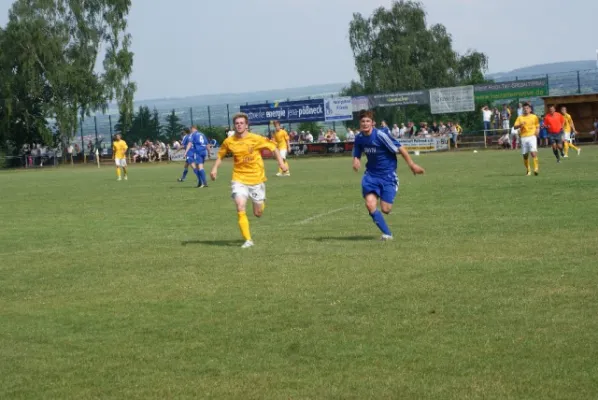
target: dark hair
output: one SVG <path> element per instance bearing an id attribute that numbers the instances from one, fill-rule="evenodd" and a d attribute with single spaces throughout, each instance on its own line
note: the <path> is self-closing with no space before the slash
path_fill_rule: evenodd
<path id="1" fill-rule="evenodd" d="M 523 107 L 527 107 L 526 106 L 531 108 L 531 104 L 529 102 L 525 102 L 524 104 L 523 102 Z"/>
<path id="2" fill-rule="evenodd" d="M 360 120 L 364 118 L 369 118 L 373 120 L 374 116 L 374 115 L 373 111 L 369 110 L 361 110 L 359 114 L 359 120 Z"/>

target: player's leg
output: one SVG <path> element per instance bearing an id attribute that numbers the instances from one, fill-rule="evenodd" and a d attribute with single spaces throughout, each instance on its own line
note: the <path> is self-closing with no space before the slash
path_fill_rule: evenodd
<path id="1" fill-rule="evenodd" d="M 126 159 L 121 159 L 121 165 L 123 172 L 125 181 L 126 180 L 128 180 L 128 176 L 127 167 Z"/>
<path id="2" fill-rule="evenodd" d="M 380 197 L 382 186 L 376 179 L 364 174 L 362 181 L 362 194 L 364 198 L 366 207 L 372 220 L 383 234 L 383 238 L 392 238 L 392 233 L 388 227 L 382 213 L 378 208 L 378 198 Z"/>
<path id="3" fill-rule="evenodd" d="M 557 142 L 557 147 L 559 150 L 560 154 L 562 158 L 565 158 L 565 156 L 563 142 L 563 138 L 564 134 L 560 134 L 562 135 L 558 135 Z"/>
<path id="4" fill-rule="evenodd" d="M 251 186 L 249 188 L 249 194 L 252 200 L 253 204 L 253 212 L 255 216 L 259 218 L 262 216 L 265 209 L 266 193 L 265 185 L 263 182 L 262 184 Z"/>
<path id="5" fill-rule="evenodd" d="M 115 159 L 116 168 L 117 180 L 122 180 L 121 175 L 120 163 L 120 159 Z"/>
<path id="6" fill-rule="evenodd" d="M 549 142 L 552 148 L 554 154 L 557 160 L 557 162 L 560 162 L 560 155 L 557 143 L 558 142 L 556 139 L 557 135 L 551 135 L 553 134 L 549 135 Z"/>
<path id="7" fill-rule="evenodd" d="M 193 171 L 197 178 L 198 182 L 197 187 L 200 187 L 202 184 L 201 177 L 199 171 L 199 170 L 195 155 L 194 157 L 193 155 L 193 160 L 191 163 L 191 164 Z"/>
<path id="8" fill-rule="evenodd" d="M 534 137 L 532 137 L 530 141 L 528 150 L 531 155 L 533 162 L 534 175 L 538 176 L 539 172 L 539 160 L 537 152 L 537 139 L 534 135 Z"/>
<path id="9" fill-rule="evenodd" d="M 232 186 L 232 196 L 236 206 L 238 218 L 238 224 L 242 235 L 245 241 L 243 248 L 251 247 L 253 244 L 251 237 L 248 218 L 246 212 L 246 206 L 247 200 L 249 196 L 249 191 L 247 186 L 233 181 Z"/>
<path id="10" fill-rule="evenodd" d="M 574 145 L 569 133 L 569 136 L 566 141 L 568 148 L 570 148 L 576 151 L 579 157 L 581 150 L 581 149 Z"/>
<path id="11" fill-rule="evenodd" d="M 523 137 L 521 143 L 521 153 L 523 158 L 523 162 L 526 169 L 526 174 L 527 176 L 531 175 L 529 159 L 530 148 L 529 147 L 529 138 L 527 137 Z"/>
<path id="12" fill-rule="evenodd" d="M 200 183 L 199 187 L 208 187 L 207 180 L 204 168 L 204 157 L 202 156 L 198 156 L 197 159 L 197 166 Z"/>
<path id="13" fill-rule="evenodd" d="M 184 166 L 183 174 L 182 174 L 181 178 L 178 179 L 179 182 L 183 182 L 185 180 L 188 173 L 188 169 L 189 165 L 188 161 L 186 159 Z"/>
<path id="14" fill-rule="evenodd" d="M 280 150 L 281 156 L 287 169 L 287 172 L 282 174 L 285 176 L 290 176 L 290 170 L 289 165 L 287 160 L 287 156 L 288 152 L 287 150 Z"/>

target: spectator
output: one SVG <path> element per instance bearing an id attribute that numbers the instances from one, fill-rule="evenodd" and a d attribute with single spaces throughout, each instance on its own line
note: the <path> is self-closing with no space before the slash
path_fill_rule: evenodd
<path id="1" fill-rule="evenodd" d="M 487 131 L 491 129 L 491 126 L 492 112 L 487 105 L 482 108 L 484 130 Z"/>
<path id="2" fill-rule="evenodd" d="M 435 134 L 439 134 L 440 132 L 440 128 L 437 123 L 438 122 L 434 121 L 430 129 L 431 133 Z"/>
<path id="3" fill-rule="evenodd" d="M 400 130 L 397 124 L 394 124 L 391 132 L 393 137 L 396 139 L 398 139 L 400 136 Z"/>
<path id="4" fill-rule="evenodd" d="M 405 136 L 407 129 L 404 123 L 402 123 L 400 128 L 399 131 L 399 138 L 403 138 Z"/>
<path id="5" fill-rule="evenodd" d="M 520 142 L 520 130 L 513 127 L 512 131 L 511 129 L 511 134 L 510 139 L 511 143 L 512 143 L 510 147 L 514 149 L 517 149 Z"/>
<path id="6" fill-rule="evenodd" d="M 518 103 L 517 114 L 518 117 L 522 115 L 523 113 L 523 107 L 522 103 Z"/>
<path id="7" fill-rule="evenodd" d="M 508 104 L 503 104 L 502 112 L 501 113 L 502 129 L 506 129 L 508 131 L 510 128 L 510 124 L 511 112 L 507 105 Z"/>
<path id="8" fill-rule="evenodd" d="M 236 132 L 229 127 L 227 133 L 227 137 L 230 137 L 234 135 L 235 133 Z"/>
<path id="9" fill-rule="evenodd" d="M 312 134 L 308 131 L 305 135 L 304 138 L 305 136 L 305 141 L 308 143 L 313 143 L 314 139 Z"/>
<path id="10" fill-rule="evenodd" d="M 384 132 L 388 135 L 390 135 L 391 134 L 390 129 L 389 129 L 387 124 L 385 120 L 381 121 L 381 127 L 379 129 Z"/>
<path id="11" fill-rule="evenodd" d="M 509 135 L 508 131 L 507 131 L 499 138 L 498 143 L 503 149 L 509 149 L 511 148 L 511 144 Z"/>
<path id="12" fill-rule="evenodd" d="M 349 128 L 347 132 L 346 139 L 347 142 L 354 142 L 355 138 L 355 135 L 352 129 Z"/>

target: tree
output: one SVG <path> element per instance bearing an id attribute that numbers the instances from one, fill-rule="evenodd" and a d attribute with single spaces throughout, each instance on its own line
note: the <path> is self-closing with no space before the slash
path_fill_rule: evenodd
<path id="1" fill-rule="evenodd" d="M 162 135 L 161 134 L 162 128 L 160 120 L 160 116 L 158 111 L 154 106 L 154 109 L 152 115 L 150 119 L 149 133 L 149 137 L 153 140 L 159 139 Z"/>
<path id="2" fill-rule="evenodd" d="M 173 109 L 166 119 L 166 123 L 162 129 L 163 138 L 170 143 L 180 139 L 182 131 L 186 128 L 182 125 L 180 121 L 180 117 L 177 115 L 175 110 Z"/>
<path id="3" fill-rule="evenodd" d="M 300 132 L 304 131 L 305 132 L 310 132 L 317 138 L 319 132 L 322 128 L 322 126 L 316 122 L 303 122 L 298 125 L 297 131 Z"/>
<path id="4" fill-rule="evenodd" d="M 382 7 L 375 10 L 370 18 L 365 18 L 359 13 L 355 13 L 349 27 L 349 39 L 360 81 L 352 81 L 349 87 L 344 89 L 343 95 L 357 95 L 415 90 L 473 84 L 485 82 L 483 73 L 487 68 L 487 58 L 485 54 L 471 50 L 462 56 L 452 49 L 452 38 L 443 25 L 438 24 L 427 27 L 425 11 L 421 2 L 400 0 L 393 2 L 389 10 Z M 394 107 L 377 110 L 377 121 L 384 119 L 390 121 L 415 116 L 423 118 L 427 112 L 420 113 L 419 107 L 410 106 L 400 110 Z M 430 115 L 428 110 L 425 120 L 430 120 Z"/>
<path id="5" fill-rule="evenodd" d="M 24 121 L 30 136 L 48 137 L 46 118 L 53 118 L 64 142 L 75 134 L 79 117 L 91 115 L 91 111 L 105 110 L 108 102 L 116 99 L 123 114 L 125 128 L 129 125 L 135 84 L 130 81 L 133 63 L 133 53 L 129 51 L 131 36 L 126 33 L 127 23 L 126 19 L 132 0 L 16 0 L 9 13 L 9 21 L 0 38 L 0 75 L 2 79 L 2 97 L 9 100 L 0 114 L 2 126 L 10 126 Z M 104 73 L 97 73 L 95 67 L 101 48 L 107 49 L 103 61 Z M 27 132 L 17 132 L 18 141 L 28 141 Z"/>
<path id="6" fill-rule="evenodd" d="M 132 122 L 131 127 L 128 132 L 124 135 L 129 143 L 137 143 L 139 144 L 144 142 L 147 140 L 155 140 L 156 138 L 151 137 L 152 132 L 151 129 L 151 113 L 148 106 L 140 106 L 138 112 L 134 116 Z"/>

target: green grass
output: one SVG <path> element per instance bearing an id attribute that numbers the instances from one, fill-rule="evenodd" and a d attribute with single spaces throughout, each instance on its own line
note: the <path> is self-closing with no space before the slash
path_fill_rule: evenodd
<path id="1" fill-rule="evenodd" d="M 593 399 L 598 391 L 598 148 L 585 147 L 582 155 L 557 165 L 549 151 L 541 151 L 541 176 L 525 178 L 519 152 L 466 152 L 424 155 L 416 158 L 427 170 L 426 176 L 414 178 L 400 165 L 401 195 L 388 219 L 397 239 L 383 244 L 360 199 L 360 176 L 352 172 L 350 158 L 291 160 L 292 177 L 268 180 L 268 207 L 262 220 L 249 217 L 256 247 L 243 251 L 229 188 L 230 164 L 222 166 L 219 180 L 205 190 L 195 189 L 192 181 L 176 184 L 182 166 L 131 166 L 129 182 L 116 182 L 113 169 L 84 167 L 0 172 L 0 398 L 108 398 L 151 399 L 178 398 L 303 399 L 337 398 L 468 399 Z M 276 165 L 267 161 L 270 176 Z"/>

